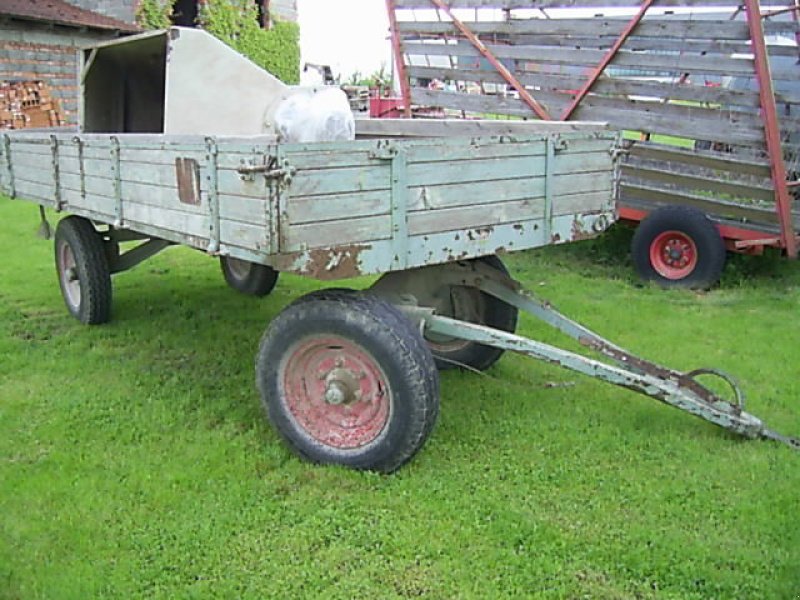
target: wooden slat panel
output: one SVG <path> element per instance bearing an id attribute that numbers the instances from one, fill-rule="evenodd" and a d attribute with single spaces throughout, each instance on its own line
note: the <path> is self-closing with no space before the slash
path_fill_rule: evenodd
<path id="1" fill-rule="evenodd" d="M 107 216 L 109 221 L 113 221 L 117 204 L 113 198 L 103 195 L 99 195 L 87 194 L 84 196 L 78 191 L 67 189 L 62 189 L 62 201 L 66 203 L 65 210 L 72 212 L 75 209 L 84 209 Z"/>
<path id="2" fill-rule="evenodd" d="M 269 248 L 268 229 L 264 226 L 222 219 L 220 222 L 220 237 L 223 244 L 231 245 L 255 251 L 267 251 Z"/>
<path id="3" fill-rule="evenodd" d="M 759 94 L 754 91 L 746 91 L 730 90 L 720 87 L 637 80 L 632 79 L 603 77 L 598 80 L 592 88 L 591 94 L 631 96 L 645 96 L 668 99 L 749 107 L 754 111 L 760 105 Z M 409 77 L 417 78 L 504 84 L 506 80 L 496 71 L 459 68 L 415 67 L 408 67 Z M 578 90 L 586 81 L 586 77 L 522 72 L 517 77 L 524 86 L 539 88 L 531 91 L 534 95 L 538 95 L 538 89 L 549 91 L 556 90 Z M 800 103 L 800 91 L 796 97 Z M 792 99 L 786 95 L 785 100 Z"/>
<path id="4" fill-rule="evenodd" d="M 736 74 L 751 75 L 754 71 L 753 60 L 749 58 L 709 57 L 687 54 L 673 54 L 638 53 L 621 49 L 615 56 L 609 68 L 620 67 L 649 71 L 660 71 L 680 74 L 685 73 L 705 73 L 723 76 Z M 539 64 L 566 65 L 570 67 L 591 68 L 598 64 L 606 53 L 600 50 L 536 46 L 517 46 L 486 44 L 490 51 L 499 59 L 511 59 Z M 472 57 L 479 60 L 480 55 L 474 47 L 463 44 L 433 44 L 409 42 L 404 45 L 404 51 L 409 55 L 455 57 Z M 773 79 L 792 79 L 797 77 L 798 70 L 793 68 L 789 69 L 777 66 L 772 69 Z"/>
<path id="5" fill-rule="evenodd" d="M 290 197 L 287 203 L 287 210 L 289 221 L 292 225 L 329 221 L 344 218 L 357 218 L 389 214 L 390 208 L 390 194 L 388 190 L 347 194 L 322 196 Z"/>
<path id="6" fill-rule="evenodd" d="M 335 194 L 384 189 L 389 189 L 390 183 L 390 167 L 386 164 L 371 166 L 367 168 L 351 168 L 327 170 L 317 170 L 299 171 L 293 179 L 291 185 L 291 196 Z"/>
<path id="7" fill-rule="evenodd" d="M 618 37 L 627 23 L 626 19 L 592 18 L 569 19 L 514 19 L 507 21 L 464 22 L 472 31 L 478 34 L 489 35 L 493 34 L 510 36 L 527 34 L 569 36 L 599 36 Z M 644 19 L 636 29 L 636 38 L 674 38 L 678 40 L 690 39 L 743 40 L 749 39 L 749 31 L 746 22 L 721 20 L 716 21 L 702 20 L 692 20 L 687 18 L 666 20 Z M 400 21 L 397 29 L 404 34 L 418 33 L 448 35 L 451 39 L 459 37 L 459 33 L 452 23 L 434 21 L 420 22 Z M 778 21 L 766 20 L 764 24 L 765 33 L 769 35 L 776 34 L 793 35 L 798 27 L 790 21 Z"/>
<path id="8" fill-rule="evenodd" d="M 632 183 L 631 178 L 647 180 L 648 185 L 652 182 L 664 183 L 673 186 L 685 188 L 695 191 L 708 191 L 745 198 L 767 201 L 774 201 L 774 191 L 763 187 L 713 178 L 702 177 L 663 169 L 657 169 L 631 165 L 622 165 L 623 184 Z"/>
<path id="9" fill-rule="evenodd" d="M 220 193 L 219 198 L 220 208 L 219 210 L 221 219 L 226 220 L 243 222 L 264 227 L 268 222 L 268 212 L 269 208 L 267 199 L 245 198 L 241 196 L 233 196 Z"/>
<path id="10" fill-rule="evenodd" d="M 290 225 L 286 227 L 286 233 L 287 251 L 291 252 L 304 248 L 313 249 L 345 244 L 366 243 L 374 240 L 387 239 L 391 237 L 391 219 L 388 215 L 363 218 L 333 221 L 322 223 L 314 223 L 303 225 Z"/>
<path id="11" fill-rule="evenodd" d="M 208 237 L 209 230 L 207 217 L 200 215 L 196 215 L 160 207 L 145 205 L 127 200 L 124 205 L 124 219 L 145 223 L 157 225 L 161 228 L 185 235 Z"/>
<path id="12" fill-rule="evenodd" d="M 630 147 L 630 157 L 652 160 L 681 163 L 703 168 L 758 176 L 766 178 L 770 177 L 771 171 L 767 159 L 746 159 L 720 153 L 698 152 L 686 149 L 649 143 L 637 142 Z"/>
<path id="13" fill-rule="evenodd" d="M 542 136 L 553 133 L 596 132 L 609 129 L 603 122 L 570 122 L 532 121 L 528 122 L 487 120 L 442 119 L 428 120 L 388 119 L 365 119 L 357 121 L 360 132 L 380 136 L 384 135 L 389 136 L 393 135 L 434 137 L 469 136 L 503 136 L 507 135 L 528 136 Z M 413 145 L 413 152 L 425 152 L 426 146 Z M 461 148 L 455 146 L 454 151 L 463 150 L 463 144 L 459 144 Z"/>
<path id="14" fill-rule="evenodd" d="M 752 221 L 770 223 L 778 223 L 777 214 L 772 210 L 756 207 L 752 207 L 686 193 L 666 190 L 646 186 L 623 183 L 621 187 L 623 205 L 626 197 L 638 200 L 652 202 L 658 204 L 672 204 L 693 206 L 710 215 L 716 215 Z"/>
<path id="15" fill-rule="evenodd" d="M 739 112 L 734 115 L 737 119 L 723 120 L 722 115 L 711 110 L 676 105 L 666 106 L 653 103 L 649 108 L 644 102 L 629 102 L 626 106 L 612 99 L 587 97 L 573 117 L 580 120 L 606 120 L 614 127 L 699 139 L 745 144 L 753 142 L 763 142 L 763 132 L 760 126 L 752 127 L 738 121 Z M 523 116 L 531 116 L 531 111 L 522 101 L 509 97 L 505 98 L 435 91 L 413 87 L 412 96 L 414 102 L 425 105 L 437 106 L 488 114 L 505 114 Z M 691 118 L 697 114 L 712 118 Z"/>
<path id="16" fill-rule="evenodd" d="M 545 181 L 543 176 L 529 178 L 467 183 L 456 183 L 433 186 L 415 186 L 410 189 L 409 209 L 411 212 L 477 205 L 497 204 L 510 201 L 527 200 L 544 200 L 545 190 Z M 613 184 L 610 172 L 610 160 L 605 158 L 605 169 L 592 172 L 579 172 L 553 176 L 553 190 L 554 204 L 561 202 L 561 196 L 602 190 L 610 200 Z"/>

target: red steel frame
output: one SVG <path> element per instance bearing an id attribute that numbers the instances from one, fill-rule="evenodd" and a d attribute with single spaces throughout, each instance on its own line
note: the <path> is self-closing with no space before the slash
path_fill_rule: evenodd
<path id="1" fill-rule="evenodd" d="M 762 18 L 769 15 L 762 14 L 759 0 L 743 0 L 754 54 L 755 74 L 759 89 L 760 105 L 765 132 L 765 140 L 771 167 L 771 177 L 775 193 L 776 210 L 781 228 L 780 238 L 764 238 L 764 233 L 742 228 L 720 225 L 720 233 L 728 240 L 735 240 L 728 246 L 733 250 L 758 251 L 758 246 L 775 245 L 784 248 L 788 257 L 794 259 L 798 257 L 798 238 L 794 231 L 789 190 L 791 184 L 787 182 L 776 105 L 763 29 Z M 520 95 L 538 117 L 547 121 L 551 118 L 545 109 L 530 94 L 514 75 L 504 66 L 466 25 L 454 16 L 449 6 L 442 0 L 429 0 L 435 7 L 445 12 L 459 31 Z M 655 0 L 645 0 L 596 67 L 592 68 L 586 82 L 559 118 L 562 122 L 568 120 L 641 21 Z M 410 116 L 411 92 L 404 61 L 396 18 L 396 8 L 394 0 L 386 0 L 390 23 L 391 35 L 405 106 L 406 116 Z M 619 211 L 622 219 L 640 221 L 647 215 L 646 211 L 623 208 Z M 797 20 L 797 0 L 795 9 L 790 9 Z"/>

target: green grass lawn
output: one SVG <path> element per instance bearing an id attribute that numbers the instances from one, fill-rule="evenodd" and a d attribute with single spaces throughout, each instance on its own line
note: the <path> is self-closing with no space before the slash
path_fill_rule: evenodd
<path id="1" fill-rule="evenodd" d="M 428 444 L 412 463 L 391 477 L 309 465 L 291 456 L 263 419 L 254 385 L 253 362 L 258 340 L 268 322 L 292 299 L 317 287 L 314 282 L 286 275 L 270 297 L 257 301 L 226 289 L 216 262 L 192 250 L 172 249 L 115 280 L 115 318 L 109 326 L 86 328 L 69 318 L 58 293 L 50 243 L 33 237 L 38 224 L 34 206 L 0 199 L 0 598 L 397 598 L 423 596 L 433 598 L 547 597 L 557 598 L 797 598 L 800 591 L 800 454 L 773 443 L 742 441 L 709 424 L 635 394 L 517 356 L 507 355 L 485 376 L 450 371 L 442 376 L 442 413 Z M 636 352 L 678 368 L 717 366 L 738 375 L 749 396 L 748 408 L 781 432 L 800 434 L 800 267 L 785 260 L 736 257 L 728 267 L 721 287 L 709 293 L 669 292 L 636 284 L 624 253 L 630 234 L 618 230 L 602 241 L 515 255 L 507 263 L 520 280 L 567 313 Z M 560 337 L 523 318 L 521 332 L 553 343 Z"/>

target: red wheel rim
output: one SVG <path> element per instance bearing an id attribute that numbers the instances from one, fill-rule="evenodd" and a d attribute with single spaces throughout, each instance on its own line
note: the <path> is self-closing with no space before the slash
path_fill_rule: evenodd
<path id="1" fill-rule="evenodd" d="M 329 447 L 345 450 L 360 448 L 380 438 L 388 423 L 392 405 L 391 393 L 384 373 L 373 357 L 357 344 L 335 335 L 305 338 L 291 349 L 281 365 L 279 380 L 282 386 L 283 402 L 299 427 L 312 438 Z"/>
<path id="2" fill-rule="evenodd" d="M 698 260 L 697 248 L 692 238 L 679 231 L 666 231 L 657 236 L 650 245 L 650 262 L 657 273 L 666 279 L 677 280 L 685 278 L 696 268 Z"/>

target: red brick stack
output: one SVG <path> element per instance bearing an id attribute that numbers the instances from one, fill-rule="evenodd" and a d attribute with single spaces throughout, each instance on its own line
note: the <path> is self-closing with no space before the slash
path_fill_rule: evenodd
<path id="1" fill-rule="evenodd" d="M 58 100 L 51 97 L 49 86 L 41 81 L 23 81 L 14 83 L 0 82 L 0 129 L 14 129 L 55 127 L 64 125 L 64 118 Z"/>

